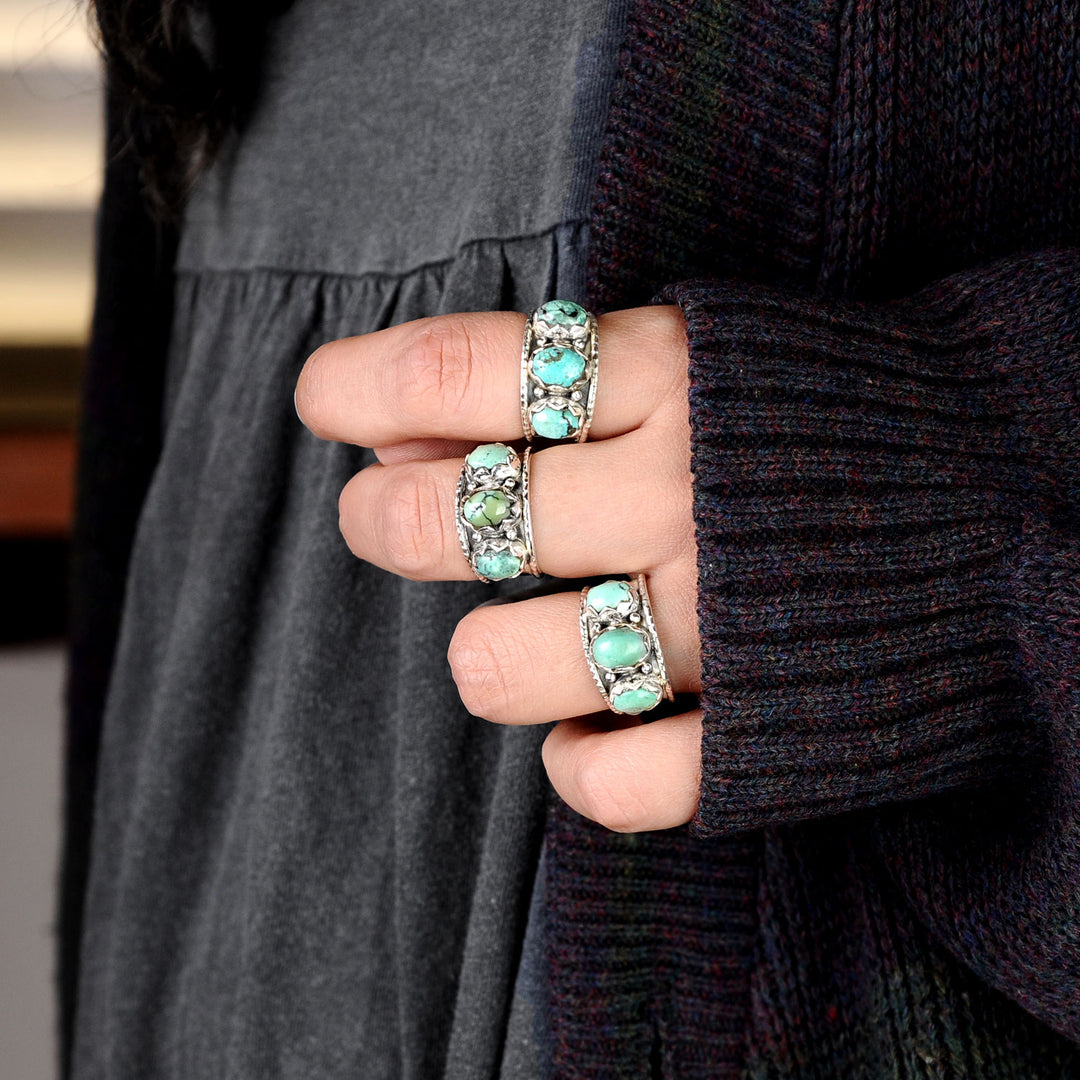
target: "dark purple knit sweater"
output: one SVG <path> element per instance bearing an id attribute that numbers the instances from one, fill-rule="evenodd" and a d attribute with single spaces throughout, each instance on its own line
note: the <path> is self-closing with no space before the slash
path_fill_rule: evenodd
<path id="1" fill-rule="evenodd" d="M 797 1080 L 1080 1077 L 1080 511 L 1080 6 L 1073 0 L 717 0 L 635 0 L 607 131 L 594 211 L 593 306 L 606 311 L 662 298 L 682 304 L 689 323 L 705 721 L 703 802 L 691 829 L 636 836 L 613 835 L 556 806 L 546 836 L 558 1069 L 560 1077 Z M 82 562 L 77 569 L 64 929 L 65 993 L 72 991 L 94 748 L 130 533 L 149 467 L 108 437 L 115 425 L 154 442 L 145 353 L 161 352 L 168 277 L 103 283 L 102 288 L 144 296 L 144 320 L 116 327 L 100 314 L 84 437 Z M 155 239 L 145 223 L 129 236 L 145 258 Z"/>
<path id="2" fill-rule="evenodd" d="M 688 322 L 705 720 L 702 805 L 689 831 L 614 837 L 559 808 L 547 836 L 561 1077 L 1022 1078 L 1080 1076 L 1080 443 L 1080 7 L 1073 3 L 966 0 L 722 0 L 718 3 L 635 3 L 597 187 L 592 300 L 603 310 L 660 298 L 681 304 Z"/>

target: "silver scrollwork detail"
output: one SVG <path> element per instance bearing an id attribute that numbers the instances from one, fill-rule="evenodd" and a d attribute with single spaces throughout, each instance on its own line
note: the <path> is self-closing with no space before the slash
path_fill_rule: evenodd
<path id="1" fill-rule="evenodd" d="M 629 580 L 613 579 L 582 590 L 580 609 L 580 628 L 587 663 L 595 682 L 609 708 L 618 713 L 636 715 L 656 707 L 663 700 L 673 700 L 673 694 L 653 617 L 644 574 L 640 574 Z"/>
<path id="2" fill-rule="evenodd" d="M 458 537 L 464 555 L 476 576 L 485 582 L 510 579 L 524 573 L 539 576 L 540 571 L 535 559 L 528 499 L 530 448 L 520 455 L 504 444 L 486 444 L 478 447 L 467 456 L 459 477 L 456 493 L 456 521 Z"/>
<path id="3" fill-rule="evenodd" d="M 522 422 L 526 439 L 542 438 L 551 441 L 586 441 L 591 426 L 596 396 L 599 352 L 597 322 L 594 315 L 573 302 L 556 300 L 546 303 L 533 312 L 526 326 L 522 349 L 520 391 Z"/>

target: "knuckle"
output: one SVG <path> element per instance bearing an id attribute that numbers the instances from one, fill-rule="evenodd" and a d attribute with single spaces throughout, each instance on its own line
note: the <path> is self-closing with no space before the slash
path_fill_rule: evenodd
<path id="1" fill-rule="evenodd" d="M 613 753 L 602 738 L 589 740 L 578 756 L 574 766 L 574 781 L 581 800 L 580 812 L 613 832 L 639 832 L 645 819 L 645 809 L 636 793 L 627 781 L 627 764 L 620 755 Z"/>
<path id="2" fill-rule="evenodd" d="M 424 320 L 417 330 L 416 338 L 412 341 L 401 369 L 403 401 L 411 402 L 411 410 L 419 420 L 429 424 L 461 411 L 467 395 L 473 368 L 474 346 L 466 323 L 451 317 Z"/>
<path id="3" fill-rule="evenodd" d="M 441 566 L 446 544 L 446 535 L 439 489 L 436 480 L 423 466 L 405 470 L 380 500 L 380 531 L 384 552 L 391 567 L 402 576 L 415 579 L 424 579 Z"/>
<path id="4" fill-rule="evenodd" d="M 520 670 L 504 637 L 488 625 L 476 625 L 480 621 L 467 617 L 460 622 L 451 642 L 448 656 L 453 676 L 463 703 L 471 714 L 496 722 L 507 721 L 512 714 L 513 704 L 518 698 Z"/>

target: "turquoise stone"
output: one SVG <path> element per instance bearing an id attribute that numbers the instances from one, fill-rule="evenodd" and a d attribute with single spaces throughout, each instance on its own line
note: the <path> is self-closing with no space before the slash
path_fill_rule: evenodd
<path id="1" fill-rule="evenodd" d="M 629 689 L 612 695 L 611 702 L 614 709 L 625 714 L 636 715 L 655 707 L 660 701 L 663 695 L 646 687 L 641 687 L 636 689 Z"/>
<path id="2" fill-rule="evenodd" d="M 479 491 L 470 496 L 463 505 L 463 516 L 473 527 L 478 529 L 487 526 L 496 526 L 508 516 L 511 506 L 509 498 L 501 491 Z"/>
<path id="3" fill-rule="evenodd" d="M 616 608 L 620 605 L 632 599 L 632 592 L 629 584 L 625 581 L 611 580 L 590 588 L 586 596 L 586 603 L 592 610 L 599 612 L 607 608 Z"/>
<path id="4" fill-rule="evenodd" d="M 545 322 L 564 326 L 575 325 L 585 325 L 587 321 L 587 314 L 584 308 L 573 302 L 556 300 L 544 304 L 539 310 L 540 318 Z"/>
<path id="5" fill-rule="evenodd" d="M 494 580 L 503 580 L 518 576 L 522 571 L 522 560 L 510 551 L 499 551 L 480 555 L 476 557 L 475 562 L 476 570 L 487 579 Z"/>
<path id="6" fill-rule="evenodd" d="M 535 431 L 541 437 L 552 440 L 562 439 L 575 436 L 580 427 L 580 419 L 569 409 L 563 409 L 546 407 L 531 414 L 532 424 Z"/>
<path id="7" fill-rule="evenodd" d="M 593 659 L 598 665 L 608 669 L 613 669 L 635 665 L 644 659 L 648 653 L 648 646 L 644 636 L 632 629 L 621 626 L 602 631 L 593 641 L 592 650 Z"/>
<path id="8" fill-rule="evenodd" d="M 574 350 L 558 346 L 551 346 L 540 350 L 532 358 L 532 371 L 537 378 L 547 386 L 570 387 L 584 375 L 586 364 L 585 357 Z"/>
<path id="9" fill-rule="evenodd" d="M 498 465 L 510 463 L 513 459 L 513 451 L 503 444 L 497 443 L 479 445 L 466 458 L 468 464 L 475 468 L 482 468 L 491 469 Z"/>

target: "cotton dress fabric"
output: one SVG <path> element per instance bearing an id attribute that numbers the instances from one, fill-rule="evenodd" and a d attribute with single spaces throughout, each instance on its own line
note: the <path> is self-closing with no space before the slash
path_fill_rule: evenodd
<path id="1" fill-rule="evenodd" d="M 496 2 L 358 6 L 341 0 L 303 0 L 272 27 L 258 109 L 193 195 L 181 234 L 165 396 L 163 449 L 139 520 L 103 734 L 83 956 L 75 1076 L 110 1080 L 207 1077 L 540 1077 L 547 1071 L 541 938 L 535 925 L 526 962 L 520 956 L 533 893 L 546 795 L 536 727 L 500 728 L 468 716 L 455 691 L 445 653 L 458 619 L 500 590 L 478 583 L 412 583 L 353 558 L 337 529 L 337 496 L 349 477 L 375 459 L 370 450 L 318 441 L 295 417 L 292 388 L 306 356 L 323 342 L 442 312 L 530 308 L 553 296 L 583 298 L 588 202 L 622 17 L 619 3 L 521 5 L 510 20 Z M 369 506 L 371 516 L 394 514 L 394 506 Z"/>

